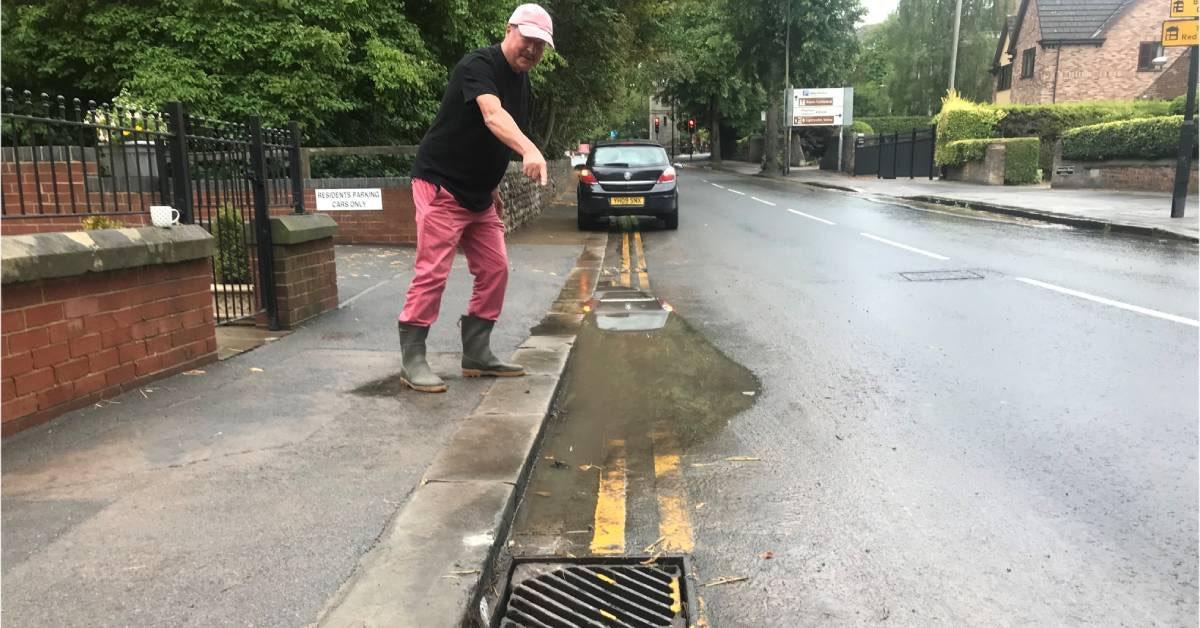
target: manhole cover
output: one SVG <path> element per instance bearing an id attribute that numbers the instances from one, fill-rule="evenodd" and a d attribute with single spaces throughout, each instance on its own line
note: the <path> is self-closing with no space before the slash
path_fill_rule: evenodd
<path id="1" fill-rule="evenodd" d="M 682 559 L 662 558 L 645 566 L 636 558 L 624 558 L 611 561 L 599 561 L 592 559 L 576 563 L 548 562 L 522 562 L 515 565 L 510 576 L 507 598 L 499 626 L 503 628 L 573 628 L 578 626 L 645 628 L 670 628 L 687 626 L 688 607 Z"/>
<path id="2" fill-rule="evenodd" d="M 903 272 L 898 273 L 907 280 L 912 281 L 946 281 L 961 280 L 984 279 L 984 276 L 975 272 L 967 270 L 948 270 L 942 271 Z"/>

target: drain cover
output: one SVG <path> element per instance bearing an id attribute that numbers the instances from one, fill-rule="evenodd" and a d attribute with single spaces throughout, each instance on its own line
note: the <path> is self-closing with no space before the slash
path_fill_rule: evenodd
<path id="1" fill-rule="evenodd" d="M 578 626 L 641 628 L 669 628 L 686 626 L 686 601 L 684 597 L 684 577 L 682 565 L 664 559 L 649 565 L 639 564 L 635 558 L 623 564 L 592 561 L 574 564 L 538 562 L 519 563 L 514 566 L 510 579 L 508 597 L 499 627 L 504 628 L 573 628 Z"/>
<path id="2" fill-rule="evenodd" d="M 899 275 L 910 281 L 942 281 L 961 280 L 984 279 L 984 276 L 975 272 L 967 270 L 948 270 L 944 271 L 902 272 Z"/>

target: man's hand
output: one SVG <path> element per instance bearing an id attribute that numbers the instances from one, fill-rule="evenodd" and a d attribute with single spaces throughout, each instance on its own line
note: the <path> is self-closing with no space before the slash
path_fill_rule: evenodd
<path id="1" fill-rule="evenodd" d="M 491 196 L 498 215 L 499 217 L 503 218 L 505 208 L 503 200 L 498 189 L 492 191 Z"/>
<path id="2" fill-rule="evenodd" d="M 531 146 L 531 150 L 526 153 L 523 158 L 523 173 L 529 178 L 539 182 L 542 187 L 548 184 L 548 174 L 546 161 L 541 153 L 535 148 Z"/>

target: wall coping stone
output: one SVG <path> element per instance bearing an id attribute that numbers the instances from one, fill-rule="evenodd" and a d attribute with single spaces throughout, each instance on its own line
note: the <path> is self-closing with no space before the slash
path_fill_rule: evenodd
<path id="1" fill-rule="evenodd" d="M 343 188 L 397 187 L 411 186 L 411 177 L 369 177 L 367 178 L 341 178 L 305 179 L 304 184 L 306 189 Z"/>
<path id="2" fill-rule="evenodd" d="M 1172 158 L 1148 160 L 1125 159 L 1121 159 L 1098 161 L 1079 161 L 1062 158 L 1060 164 L 1089 168 L 1141 167 L 1168 167 L 1173 170 L 1176 166 L 1176 159 Z M 1197 164 L 1193 159 L 1192 170 L 1197 170 Z"/>
<path id="3" fill-rule="evenodd" d="M 171 228 L 147 227 L 3 236 L 0 240 L 0 283 L 7 284 L 81 275 L 91 272 L 103 272 L 129 268 L 181 262 L 213 256 L 214 239 L 203 227 L 196 225 L 179 225 Z"/>
<path id="4" fill-rule="evenodd" d="M 301 215 L 274 216 L 270 218 L 272 245 L 294 245 L 320 239 L 333 237 L 337 230 L 338 226 L 335 220 L 327 214 L 304 214 Z"/>

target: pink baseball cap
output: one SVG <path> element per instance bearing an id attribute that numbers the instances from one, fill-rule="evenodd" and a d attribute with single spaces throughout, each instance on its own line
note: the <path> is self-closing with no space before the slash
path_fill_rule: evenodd
<path id="1" fill-rule="evenodd" d="M 551 17 L 545 9 L 537 4 L 529 3 L 518 6 L 507 23 L 516 26 L 521 34 L 527 37 L 539 39 L 554 47 L 553 38 L 553 27 Z"/>

